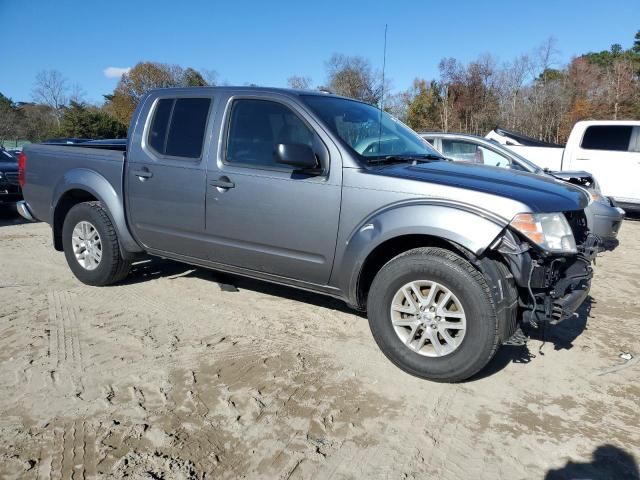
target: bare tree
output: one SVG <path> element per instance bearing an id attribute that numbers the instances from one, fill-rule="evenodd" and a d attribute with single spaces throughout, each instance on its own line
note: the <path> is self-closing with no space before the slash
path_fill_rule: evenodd
<path id="1" fill-rule="evenodd" d="M 217 71 L 212 69 L 203 69 L 205 70 L 201 70 L 201 73 L 204 78 L 209 86 L 213 86 L 218 85 L 219 79 L 219 75 Z"/>
<path id="2" fill-rule="evenodd" d="M 69 102 L 72 102 L 80 104 L 85 103 L 87 94 L 85 90 L 77 83 L 76 83 L 71 86 L 69 96 Z"/>
<path id="3" fill-rule="evenodd" d="M 50 107 L 56 119 L 57 125 L 60 126 L 60 120 L 62 113 L 62 108 L 67 104 L 69 88 L 67 81 L 59 71 L 55 70 L 43 70 L 38 73 L 36 77 L 35 87 L 33 91 L 33 99 L 37 102 L 46 105 Z"/>
<path id="4" fill-rule="evenodd" d="M 310 77 L 304 76 L 299 76 L 295 75 L 288 78 L 287 81 L 289 88 L 298 89 L 311 89 L 312 80 Z"/>
<path id="5" fill-rule="evenodd" d="M 504 116 L 504 122 L 509 128 L 516 129 L 522 128 L 519 122 L 519 109 L 523 108 L 525 87 L 529 76 L 531 62 L 528 55 L 522 55 L 510 62 L 505 64 L 499 74 L 500 78 L 498 82 L 500 93 L 501 108 Z"/>
<path id="6" fill-rule="evenodd" d="M 382 99 L 384 89 L 380 72 L 374 71 L 369 60 L 359 56 L 347 56 L 340 54 L 334 54 L 325 64 L 328 80 L 327 84 L 330 90 L 335 93 L 360 100 L 375 105 L 379 104 Z"/>
<path id="7" fill-rule="evenodd" d="M 547 72 L 554 67 L 558 65 L 558 56 L 560 52 L 557 48 L 557 40 L 553 37 L 549 37 L 538 47 L 533 51 L 533 60 L 530 64 L 530 68 L 533 69 L 533 76 L 540 76 L 544 83 L 547 79 Z"/>
<path id="8" fill-rule="evenodd" d="M 634 80 L 636 75 L 632 64 L 627 58 L 619 58 L 614 60 L 612 68 L 605 75 L 607 102 L 612 110 L 612 115 L 614 120 L 618 119 L 621 113 L 621 108 L 626 104 L 633 103 L 633 97 L 637 90 Z"/>

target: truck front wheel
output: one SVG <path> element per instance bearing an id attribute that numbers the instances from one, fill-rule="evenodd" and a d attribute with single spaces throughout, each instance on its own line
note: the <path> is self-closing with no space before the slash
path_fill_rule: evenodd
<path id="1" fill-rule="evenodd" d="M 383 266 L 376 276 L 369 291 L 367 306 L 370 327 L 375 340 L 383 352 L 396 366 L 413 375 L 426 379 L 443 382 L 453 382 L 465 380 L 479 371 L 491 360 L 498 346 L 498 324 L 488 285 L 482 274 L 463 258 L 445 249 L 428 247 L 410 250 L 396 257 Z"/>
<path id="2" fill-rule="evenodd" d="M 116 231 L 109 217 L 99 201 L 80 203 L 72 207 L 65 218 L 62 231 L 63 247 L 67 262 L 74 275 L 83 283 L 94 286 L 104 286 L 120 281 L 127 276 L 131 263 L 123 259 L 117 237 Z"/>

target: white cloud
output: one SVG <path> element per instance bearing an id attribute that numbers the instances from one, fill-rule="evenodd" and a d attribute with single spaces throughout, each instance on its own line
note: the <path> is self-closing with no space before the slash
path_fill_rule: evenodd
<path id="1" fill-rule="evenodd" d="M 107 78 L 120 78 L 123 74 L 127 73 L 132 69 L 129 67 L 107 67 L 104 71 L 103 70 L 104 74 Z"/>

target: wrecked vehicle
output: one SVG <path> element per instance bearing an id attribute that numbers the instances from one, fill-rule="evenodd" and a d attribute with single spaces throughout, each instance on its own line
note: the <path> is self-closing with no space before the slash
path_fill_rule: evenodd
<path id="1" fill-rule="evenodd" d="M 554 171 L 543 169 L 510 149 L 492 140 L 469 134 L 434 132 L 421 132 L 420 135 L 443 154 L 454 161 L 462 161 L 502 168 L 518 170 L 553 177 L 579 186 L 587 190 L 591 199 L 586 211 L 588 229 L 599 238 L 599 248 L 603 251 L 613 250 L 619 245 L 618 235 L 626 211 L 617 206 L 614 200 L 603 195 L 599 187 L 597 180 L 592 174 L 582 171 Z"/>
<path id="2" fill-rule="evenodd" d="M 80 281 L 97 287 L 124 280 L 133 261 L 146 254 L 338 297 L 355 309 L 367 311 L 373 337 L 386 356 L 405 372 L 431 380 L 452 382 L 467 379 L 485 367 L 501 344 L 510 340 L 521 322 L 556 322 L 573 314 L 588 294 L 592 275 L 591 265 L 598 241 L 588 230 L 584 210 L 590 199 L 583 189 L 539 175 L 448 161 L 405 125 L 371 105 L 321 92 L 245 87 L 158 89 L 144 96 L 133 116 L 126 144 L 28 145 L 19 160 L 20 180 L 26 200 L 19 207 L 22 216 L 51 224 L 54 248 L 64 252 L 70 268 Z"/>

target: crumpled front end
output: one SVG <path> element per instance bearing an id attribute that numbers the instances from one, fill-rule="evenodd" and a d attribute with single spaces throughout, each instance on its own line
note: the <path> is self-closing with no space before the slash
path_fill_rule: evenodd
<path id="1" fill-rule="evenodd" d="M 592 264 L 600 248 L 599 239 L 588 230 L 585 213 L 581 211 L 564 213 L 573 233 L 578 253 L 568 254 L 555 254 L 542 251 L 534 247 L 512 231 L 506 230 L 504 234 L 493 247 L 506 262 L 513 276 L 519 292 L 519 306 L 522 322 L 536 325 L 541 322 L 555 323 L 573 316 L 588 296 L 593 275 Z"/>

